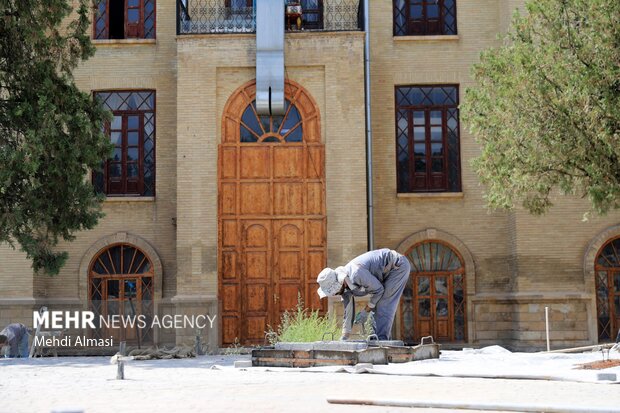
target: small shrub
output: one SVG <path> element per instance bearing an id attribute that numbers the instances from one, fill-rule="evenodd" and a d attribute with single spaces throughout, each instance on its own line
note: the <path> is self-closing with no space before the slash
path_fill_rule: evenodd
<path id="1" fill-rule="evenodd" d="M 224 355 L 238 355 L 243 354 L 245 349 L 244 348 L 240 343 L 239 339 L 236 337 L 234 341 L 229 347 L 225 349 Z"/>
<path id="2" fill-rule="evenodd" d="M 321 341 L 326 333 L 329 333 L 326 337 L 332 338 L 331 333 L 335 339 L 339 339 L 337 321 L 332 317 L 326 317 L 320 316 L 318 310 L 313 311 L 304 308 L 303 300 L 298 295 L 298 302 L 295 310 L 285 312 L 282 316 L 280 324 L 276 332 L 270 325 L 267 334 L 270 344 L 274 344 L 277 342 L 306 342 Z"/>

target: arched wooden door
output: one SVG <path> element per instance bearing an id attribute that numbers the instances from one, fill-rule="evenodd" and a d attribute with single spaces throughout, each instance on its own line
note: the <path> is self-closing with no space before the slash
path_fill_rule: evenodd
<path id="1" fill-rule="evenodd" d="M 89 273 L 89 302 L 92 310 L 95 314 L 95 320 L 99 320 L 101 315 L 107 321 L 119 316 L 129 320 L 134 320 L 134 323 L 108 322 L 109 326 L 102 324 L 92 332 L 92 337 L 97 339 L 113 337 L 115 343 L 125 341 L 131 345 L 153 344 L 153 334 L 150 325 L 153 317 L 154 275 L 154 267 L 149 257 L 141 250 L 130 244 L 121 243 L 109 246 L 98 253 L 91 263 Z M 144 320 L 145 328 L 139 328 L 138 319 Z"/>
<path id="2" fill-rule="evenodd" d="M 432 335 L 437 342 L 463 342 L 467 340 L 466 334 L 465 301 L 465 270 L 462 258 L 453 248 L 439 241 L 426 241 L 413 246 L 405 254 L 411 264 L 411 273 L 409 281 L 403 293 L 401 304 L 401 328 L 403 340 L 408 343 L 417 343 L 423 337 Z"/>
<path id="3" fill-rule="evenodd" d="M 255 107 L 255 82 L 250 82 L 236 91 L 227 103 L 224 111 L 218 165 L 218 256 L 219 294 L 221 306 L 222 345 L 228 345 L 238 340 L 243 344 L 261 344 L 270 325 L 275 329 L 283 312 L 296 306 L 299 296 L 307 307 L 318 309 L 321 305 L 316 292 L 316 276 L 326 264 L 326 232 L 324 148 L 320 138 L 320 114 L 315 102 L 305 90 L 294 82 L 285 82 L 286 112 L 284 116 L 258 116 Z"/>
<path id="4" fill-rule="evenodd" d="M 606 243 L 599 252 L 595 264 L 595 268 L 596 280 L 595 278 L 598 328 L 598 338 L 600 342 L 614 341 L 620 329 L 620 238 L 616 238 Z"/>

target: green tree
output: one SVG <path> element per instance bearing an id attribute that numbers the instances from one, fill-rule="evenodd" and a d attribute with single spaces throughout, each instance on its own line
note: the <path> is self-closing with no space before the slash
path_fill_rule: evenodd
<path id="1" fill-rule="evenodd" d="M 575 194 L 589 199 L 592 209 L 601 215 L 619 207 L 620 193 L 620 1 L 600 0 L 532 0 L 527 2 L 525 15 L 514 14 L 511 29 L 500 46 L 482 53 L 480 63 L 474 66 L 472 74 L 478 86 L 467 90 L 461 115 L 482 147 L 482 153 L 472 164 L 487 188 L 487 204 L 494 208 L 511 208 L 519 201 L 531 213 L 542 214 L 551 207 L 550 195 L 555 188 L 566 194 Z"/>
<path id="2" fill-rule="evenodd" d="M 75 85 L 71 73 L 80 62 L 95 54 L 89 38 L 89 16 L 91 9 L 89 0 L 46 0 L 0 0 L 0 242 L 17 243 L 32 261 L 33 269 L 53 275 L 58 273 L 67 258 L 67 253 L 53 250 L 60 240 L 72 240 L 76 231 L 93 228 L 101 216 L 101 199 L 94 194 L 92 185 L 87 178 L 89 169 L 98 168 L 110 152 L 110 146 L 100 128 L 109 116 L 90 95 L 79 90 Z"/>

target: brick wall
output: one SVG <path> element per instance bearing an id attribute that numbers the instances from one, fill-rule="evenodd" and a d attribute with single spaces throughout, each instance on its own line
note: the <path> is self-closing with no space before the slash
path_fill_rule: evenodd
<path id="1" fill-rule="evenodd" d="M 511 213 L 488 211 L 483 200 L 484 191 L 469 163 L 481 151 L 464 124 L 460 124 L 462 193 L 430 196 L 396 194 L 394 87 L 399 85 L 452 83 L 460 85 L 460 100 L 471 83 L 470 68 L 483 49 L 497 45 L 496 34 L 507 29 L 513 9 L 523 5 L 523 0 L 458 0 L 458 36 L 443 37 L 392 37 L 392 0 L 370 1 L 371 23 L 371 76 L 375 228 L 375 247 L 396 247 L 413 234 L 436 233 L 456 241 L 471 259 L 468 290 L 468 320 L 470 344 L 501 344 L 517 347 L 539 347 L 544 345 L 544 306 L 550 306 L 552 340 L 558 347 L 596 342 L 596 312 L 590 258 L 584 259 L 593 239 L 607 229 L 606 236 L 620 235 L 620 230 L 608 231 L 620 221 L 618 213 L 581 220 L 588 203 L 578 199 L 558 196 L 555 208 L 544 217 L 533 217 L 518 209 Z M 176 36 L 174 1 L 157 2 L 157 40 L 96 41 L 97 54 L 75 72 L 76 83 L 85 91 L 112 89 L 156 89 L 157 196 L 153 199 L 108 200 L 104 205 L 106 216 L 94 230 L 80 233 L 75 242 L 59 246 L 71 255 L 58 277 L 33 276 L 29 263 L 21 253 L 0 247 L 0 322 L 30 319 L 32 309 L 45 300 L 64 300 L 75 303 L 87 297 L 80 283 L 80 269 L 89 259 L 89 250 L 104 238 L 124 233 L 136 236 L 152 247 L 162 264 L 160 311 L 183 313 L 217 313 L 217 146 L 221 138 L 221 118 L 225 102 L 238 87 L 255 77 L 255 36 L 235 34 Z M 286 34 L 286 77 L 306 88 L 316 101 L 321 113 L 321 135 L 326 147 L 326 185 L 328 228 L 328 265 L 341 265 L 366 249 L 366 211 L 363 56 L 363 32 Z M 162 331 L 162 340 L 191 343 L 195 332 L 188 331 L 176 335 Z M 218 332 L 204 332 L 204 341 L 216 346 Z"/>
<path id="2" fill-rule="evenodd" d="M 461 102 L 466 88 L 473 85 L 469 68 L 477 61 L 482 50 L 497 45 L 496 34 L 507 29 L 513 10 L 524 5 L 522 0 L 457 1 L 458 36 L 396 37 L 392 35 L 392 1 L 371 1 L 371 73 L 374 179 L 375 231 L 376 247 L 395 247 L 412 234 L 431 228 L 443 231 L 461 241 L 474 258 L 476 274 L 466 274 L 476 295 L 470 297 L 469 309 L 470 341 L 480 344 L 503 344 L 517 347 L 540 346 L 544 344 L 538 311 L 532 317 L 530 304 L 538 308 L 563 306 L 562 320 L 553 321 L 551 330 L 556 344 L 580 344 L 597 341 L 595 334 L 596 312 L 591 282 L 584 279 L 584 256 L 587 246 L 598 233 L 619 222 L 620 214 L 614 213 L 583 222 L 582 217 L 589 205 L 584 201 L 568 197 L 557 197 L 556 207 L 544 217 L 534 217 L 519 209 L 510 213 L 487 211 L 483 200 L 484 191 L 469 163 L 480 153 L 480 148 L 464 124 L 460 124 L 462 194 L 421 196 L 396 194 L 395 131 L 394 87 L 399 85 L 422 84 L 459 84 Z"/>

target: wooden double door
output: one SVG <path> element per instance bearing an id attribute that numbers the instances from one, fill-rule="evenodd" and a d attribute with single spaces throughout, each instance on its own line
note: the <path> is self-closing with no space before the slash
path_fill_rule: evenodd
<path id="1" fill-rule="evenodd" d="M 276 329 L 284 311 L 294 309 L 300 299 L 306 308 L 325 310 L 325 304 L 320 302 L 316 293 L 316 276 L 326 264 L 326 231 L 324 173 L 324 150 L 322 145 L 305 142 L 293 143 L 221 143 L 219 150 L 219 289 L 222 336 L 222 346 L 238 342 L 245 345 L 262 344 L 269 327 Z"/>

